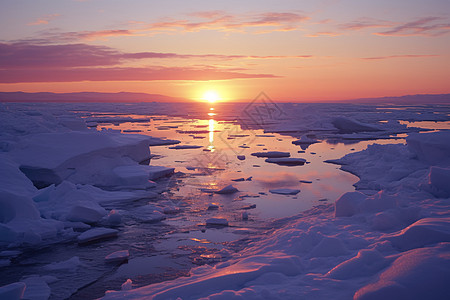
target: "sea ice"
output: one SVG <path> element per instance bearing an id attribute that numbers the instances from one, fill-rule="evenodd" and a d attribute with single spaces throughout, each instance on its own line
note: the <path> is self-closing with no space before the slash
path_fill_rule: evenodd
<path id="1" fill-rule="evenodd" d="M 116 237 L 118 234 L 118 230 L 113 229 L 109 228 L 94 228 L 84 232 L 77 237 L 78 243 L 86 243 L 98 240 L 107 238 Z"/>
<path id="2" fill-rule="evenodd" d="M 306 162 L 306 160 L 301 158 L 294 158 L 288 157 L 285 157 L 281 158 L 267 158 L 265 161 L 265 162 L 278 164 L 280 165 L 293 166 L 300 165 L 304 165 Z"/>
<path id="3" fill-rule="evenodd" d="M 209 226 L 228 226 L 228 220 L 224 218 L 210 218 L 206 220 L 206 225 Z"/>
<path id="4" fill-rule="evenodd" d="M 278 188 L 280 189 L 272 189 L 268 191 L 275 194 L 291 195 L 295 195 L 299 193 L 301 191 L 297 189 L 282 188 Z"/>
<path id="5" fill-rule="evenodd" d="M 127 260 L 129 257 L 129 251 L 127 250 L 118 250 L 120 251 L 116 251 L 106 256 L 105 259 L 106 262 L 114 262 Z"/>
<path id="6" fill-rule="evenodd" d="M 216 191 L 215 192 L 215 193 L 220 194 L 230 194 L 234 193 L 239 192 L 239 190 L 231 185 L 229 185 L 225 187 L 220 190 Z"/>
<path id="7" fill-rule="evenodd" d="M 290 155 L 290 153 L 288 152 L 272 151 L 268 151 L 270 152 L 259 152 L 251 153 L 252 156 L 261 157 L 272 158 L 276 158 L 289 157 Z"/>
<path id="8" fill-rule="evenodd" d="M 168 148 L 170 149 L 174 149 L 178 150 L 183 149 L 194 149 L 201 148 L 204 146 L 194 145 L 178 145 L 174 146 Z"/>

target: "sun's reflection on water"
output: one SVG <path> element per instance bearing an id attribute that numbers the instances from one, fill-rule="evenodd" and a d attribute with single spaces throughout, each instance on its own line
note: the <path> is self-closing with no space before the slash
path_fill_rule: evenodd
<path id="1" fill-rule="evenodd" d="M 208 113 L 209 118 L 210 116 L 208 129 L 209 133 L 209 145 L 208 147 L 209 151 L 213 152 L 215 150 L 214 143 L 214 125 L 215 121 L 213 117 L 217 114 L 214 113 Z M 215 110 L 211 106 L 210 111 Z"/>

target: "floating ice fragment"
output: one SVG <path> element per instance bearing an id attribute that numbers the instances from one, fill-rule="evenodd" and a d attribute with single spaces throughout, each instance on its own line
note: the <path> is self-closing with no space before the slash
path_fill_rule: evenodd
<path id="1" fill-rule="evenodd" d="M 305 144 L 309 145 L 310 144 L 317 143 L 319 142 L 315 139 L 310 138 L 305 135 L 303 135 L 300 139 L 293 141 L 292 140 L 292 144 L 297 145 L 301 145 Z"/>
<path id="2" fill-rule="evenodd" d="M 149 172 L 148 179 L 153 180 L 155 180 L 173 174 L 175 169 L 161 166 L 149 166 Z"/>
<path id="3" fill-rule="evenodd" d="M 78 256 L 75 256 L 65 261 L 57 262 L 56 262 L 49 264 L 43 267 L 45 270 L 56 271 L 75 271 L 78 267 L 82 265 L 80 260 Z"/>
<path id="4" fill-rule="evenodd" d="M 252 156 L 261 157 L 272 158 L 276 158 L 289 157 L 290 155 L 290 153 L 288 152 L 272 151 L 268 151 L 270 152 L 259 152 L 251 153 Z"/>
<path id="5" fill-rule="evenodd" d="M 229 185 L 220 190 L 215 192 L 215 193 L 220 194 L 230 194 L 234 193 L 239 192 L 239 190 L 231 185 Z"/>
<path id="6" fill-rule="evenodd" d="M 228 220 L 224 218 L 211 218 L 206 220 L 206 225 L 209 226 L 228 226 Z"/>
<path id="7" fill-rule="evenodd" d="M 246 159 L 245 155 L 239 155 L 236 157 L 240 160 L 245 160 Z"/>
<path id="8" fill-rule="evenodd" d="M 127 279 L 121 286 L 121 290 L 123 291 L 127 291 L 132 289 L 132 281 L 131 279 Z"/>
<path id="9" fill-rule="evenodd" d="M 121 251 L 116 251 L 106 256 L 105 259 L 106 262 L 114 262 L 127 260 L 129 257 L 129 251 L 127 250 L 119 250 Z"/>
<path id="10" fill-rule="evenodd" d="M 275 194 L 291 195 L 295 195 L 299 193 L 301 191 L 297 189 L 281 188 L 279 189 L 272 189 L 268 191 Z"/>
<path id="11" fill-rule="evenodd" d="M 219 205 L 215 203 L 210 203 L 208 206 L 208 210 L 217 210 L 219 207 Z"/>
<path id="12" fill-rule="evenodd" d="M 179 145 L 175 146 L 169 147 L 169 149 L 173 149 L 177 150 L 184 149 L 193 149 L 202 148 L 202 146 L 194 145 Z"/>
<path id="13" fill-rule="evenodd" d="M 79 244 L 80 243 L 86 243 L 98 240 L 107 238 L 116 237 L 118 233 L 118 230 L 107 228 L 95 228 L 86 231 L 79 235 L 77 239 Z"/>
<path id="14" fill-rule="evenodd" d="M 304 165 L 306 162 L 306 160 L 301 158 L 296 158 L 284 157 L 282 158 L 267 158 L 265 161 L 265 162 L 278 164 L 280 165 L 293 166 L 300 165 Z"/>

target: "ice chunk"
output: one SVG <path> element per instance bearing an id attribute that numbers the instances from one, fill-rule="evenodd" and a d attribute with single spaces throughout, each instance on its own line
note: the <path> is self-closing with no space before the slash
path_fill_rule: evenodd
<path id="1" fill-rule="evenodd" d="M 132 288 L 132 281 L 131 279 L 127 279 L 121 286 L 121 290 L 126 291 L 131 290 Z"/>
<path id="2" fill-rule="evenodd" d="M 108 224 L 115 226 L 121 224 L 122 220 L 121 214 L 116 210 L 112 209 L 109 213 L 106 220 L 107 220 Z"/>
<path id="3" fill-rule="evenodd" d="M 284 158 L 269 158 L 265 160 L 265 162 L 278 164 L 281 165 L 293 166 L 300 165 L 304 165 L 306 162 L 306 160 L 301 158 L 288 158 L 282 157 Z"/>
<path id="4" fill-rule="evenodd" d="M 103 176 L 107 176 L 114 167 L 121 165 L 141 162 L 150 158 L 149 143 L 149 137 L 143 135 L 93 132 L 73 132 L 62 133 L 47 133 L 31 135 L 26 139 L 20 140 L 11 154 L 16 161 L 21 165 L 20 169 L 37 185 L 46 186 L 55 183 L 59 183 L 65 179 L 78 183 L 102 184 Z"/>
<path id="5" fill-rule="evenodd" d="M 149 166 L 149 177 L 147 177 L 151 180 L 155 180 L 164 177 L 168 176 L 174 173 L 175 168 L 171 168 L 160 166 Z"/>
<path id="6" fill-rule="evenodd" d="M 289 157 L 290 155 L 290 153 L 288 152 L 272 151 L 268 151 L 270 152 L 259 152 L 251 153 L 252 156 L 260 157 L 275 158 Z"/>
<path id="7" fill-rule="evenodd" d="M 394 246 L 402 250 L 402 251 L 420 247 L 440 242 L 450 242 L 450 218 L 424 218 L 412 224 L 398 233 L 388 238 Z"/>
<path id="8" fill-rule="evenodd" d="M 245 160 L 246 159 L 245 155 L 239 155 L 237 156 L 238 160 Z"/>
<path id="9" fill-rule="evenodd" d="M 439 197 L 446 198 L 450 197 L 450 168 L 442 168 L 434 166 L 430 168 L 429 179 L 429 184 L 432 192 L 435 196 Z"/>
<path id="10" fill-rule="evenodd" d="M 26 287 L 25 292 L 23 298 L 25 299 L 42 300 L 46 300 L 50 297 L 51 293 L 51 290 L 47 283 L 46 277 L 42 277 L 35 275 L 34 276 L 30 276 L 20 280 L 26 284 Z"/>
<path id="11" fill-rule="evenodd" d="M 82 265 L 80 260 L 78 256 L 75 256 L 65 261 L 57 262 L 49 264 L 43 267 L 45 270 L 56 271 L 74 271 L 79 267 Z"/>
<path id="12" fill-rule="evenodd" d="M 86 243 L 98 240 L 107 238 L 116 237 L 118 234 L 118 230 L 107 228 L 95 228 L 86 231 L 79 235 L 77 239 L 79 243 Z"/>
<path id="13" fill-rule="evenodd" d="M 342 117 L 335 117 L 331 122 L 334 127 L 339 130 L 339 133 L 343 134 L 352 133 L 365 132 L 380 131 L 380 129 L 375 126 L 364 124 L 360 122 L 350 119 Z"/>
<path id="14" fill-rule="evenodd" d="M 450 298 L 450 291 L 448 278 L 450 278 L 450 259 L 448 255 L 450 248 L 448 243 L 432 247 L 415 249 L 401 254 L 392 264 L 379 275 L 376 282 L 367 285 L 357 291 L 354 296 L 353 300 L 390 299 L 409 299 L 413 300 L 426 299 L 446 299 Z"/>
<path id="15" fill-rule="evenodd" d="M 219 207 L 220 206 L 216 203 L 210 203 L 208 206 L 208 210 L 217 210 Z"/>
<path id="16" fill-rule="evenodd" d="M 268 191 L 275 194 L 291 195 L 295 195 L 299 193 L 301 191 L 297 189 L 282 188 L 278 188 L 280 189 L 272 189 Z"/>
<path id="17" fill-rule="evenodd" d="M 148 223 L 154 223 L 159 222 L 165 219 L 166 217 L 164 214 L 159 211 L 158 211 L 156 207 L 152 205 L 148 205 L 140 207 L 139 208 L 138 212 L 135 213 L 135 217 L 138 218 L 141 222 Z"/>
<path id="18" fill-rule="evenodd" d="M 231 185 L 229 185 L 225 187 L 220 190 L 215 192 L 215 193 L 220 194 L 230 194 L 234 193 L 239 192 L 239 190 Z"/>
<path id="19" fill-rule="evenodd" d="M 106 256 L 105 259 L 106 262 L 114 262 L 127 260 L 129 257 L 129 251 L 127 250 L 119 250 L 121 251 L 116 251 Z"/>
<path id="20" fill-rule="evenodd" d="M 174 149 L 178 150 L 183 149 L 194 149 L 201 148 L 204 146 L 194 145 L 178 145 L 174 146 L 168 148 L 170 149 Z"/>
<path id="21" fill-rule="evenodd" d="M 414 134 L 410 134 L 407 139 L 407 144 L 409 149 L 414 153 L 415 153 L 420 160 L 426 162 L 427 164 L 439 166 L 450 166 L 450 131 L 441 131 L 439 132 L 426 133 Z"/>
<path id="22" fill-rule="evenodd" d="M 341 196 L 335 203 L 335 217 L 349 217 L 354 215 L 360 212 L 360 208 L 359 207 L 362 202 L 368 197 L 360 192 L 356 191 L 357 192 L 348 192 Z"/>
<path id="23" fill-rule="evenodd" d="M 90 204 L 94 204 L 90 207 L 89 208 L 86 204 L 82 206 L 83 205 L 76 205 L 72 207 L 68 214 L 66 218 L 68 221 L 75 222 L 94 223 L 98 221 L 105 215 L 106 215 L 106 211 L 96 203 L 95 202 L 93 203 L 88 203 Z"/>
<path id="24" fill-rule="evenodd" d="M 206 225 L 209 226 L 228 226 L 228 220 L 225 218 L 210 218 L 206 220 Z"/>
<path id="25" fill-rule="evenodd" d="M 155 166 L 141 165 L 128 165 L 126 166 L 119 166 L 113 169 L 114 174 L 117 175 L 118 180 L 114 183 L 112 182 L 108 185 L 113 185 L 120 186 L 126 188 L 136 188 L 145 189 L 155 187 L 156 185 L 152 180 L 159 178 L 157 173 L 162 171 L 160 168 Z"/>
<path id="26" fill-rule="evenodd" d="M 23 296 L 26 288 L 26 284 L 23 282 L 16 282 L 11 284 L 10 284 L 0 287 L 0 299 L 11 300 L 18 300 L 23 299 Z"/>
<path id="27" fill-rule="evenodd" d="M 307 145 L 315 143 L 317 143 L 319 142 L 315 139 L 310 138 L 305 135 L 302 135 L 300 139 L 293 141 L 292 140 L 292 144 L 297 145 L 302 145 L 306 144 Z"/>

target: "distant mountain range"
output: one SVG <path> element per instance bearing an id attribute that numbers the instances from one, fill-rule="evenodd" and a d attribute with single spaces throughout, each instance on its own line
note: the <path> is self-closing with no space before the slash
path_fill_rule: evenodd
<path id="1" fill-rule="evenodd" d="M 359 99 L 349 100 L 350 102 L 359 103 L 365 103 L 369 104 L 374 103 L 399 104 L 450 104 L 450 94 L 419 94 L 415 95 L 408 95 L 396 97 L 391 97 L 369 98 L 363 98 Z"/>
<path id="2" fill-rule="evenodd" d="M 113 93 L 83 92 L 71 93 L 61 93 L 41 92 L 37 93 L 15 92 L 0 92 L 0 102 L 188 102 L 192 100 L 184 98 L 165 96 L 167 95 L 140 93 L 125 92 Z M 396 97 L 365 98 L 345 100 L 327 101 L 325 102 L 340 103 L 356 103 L 373 104 L 377 103 L 382 104 L 450 104 L 450 94 L 419 94 L 415 95 L 408 95 Z M 289 102 L 295 102 L 294 100 Z"/>
<path id="3" fill-rule="evenodd" d="M 189 100 L 187 99 L 167 96 L 158 94 L 136 93 L 127 92 L 111 93 L 86 92 L 66 93 L 61 93 L 41 92 L 37 93 L 15 92 L 0 92 L 0 101 L 5 102 L 185 102 Z"/>

